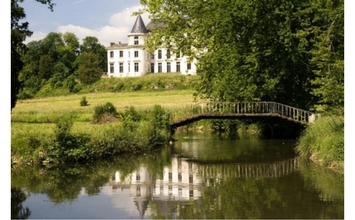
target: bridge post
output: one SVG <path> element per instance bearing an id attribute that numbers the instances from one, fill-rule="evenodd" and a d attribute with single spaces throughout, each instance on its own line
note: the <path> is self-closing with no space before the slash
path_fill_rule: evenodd
<path id="1" fill-rule="evenodd" d="M 308 117 L 308 122 L 310 123 L 314 123 L 315 119 L 315 115 L 314 114 L 310 114 Z"/>

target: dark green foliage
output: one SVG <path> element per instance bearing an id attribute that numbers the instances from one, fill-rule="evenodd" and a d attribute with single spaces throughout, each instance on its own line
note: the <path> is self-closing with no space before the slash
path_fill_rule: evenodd
<path id="1" fill-rule="evenodd" d="M 84 95 L 80 101 L 80 106 L 88 106 L 88 101 L 87 101 L 85 96 Z"/>
<path id="2" fill-rule="evenodd" d="M 50 162 L 58 163 L 62 162 L 71 161 L 76 161 L 89 158 L 87 145 L 90 141 L 90 137 L 85 134 L 77 134 L 75 135 L 70 132 L 73 125 L 73 121 L 70 117 L 64 116 L 56 123 L 55 136 L 54 140 L 45 145 L 47 152 L 47 156 Z"/>
<path id="3" fill-rule="evenodd" d="M 100 44 L 97 38 L 92 36 L 88 36 L 84 38 L 83 41 L 82 45 L 80 47 L 81 53 L 93 53 L 97 55 L 98 57 L 99 68 L 100 68 L 102 72 L 107 72 L 107 52 L 104 46 Z"/>
<path id="4" fill-rule="evenodd" d="M 246 0 L 228 1 L 224 0 L 196 1 L 190 4 L 182 1 L 162 0 L 143 1 L 140 3 L 146 6 L 142 11 L 150 13 L 153 24 L 164 24 L 153 29 L 147 42 L 148 46 L 152 51 L 162 46 L 170 47 L 172 41 L 177 48 L 171 48 L 174 53 L 181 51 L 185 55 L 197 59 L 197 71 L 201 78 L 201 82 L 198 88 L 198 92 L 200 97 L 216 101 L 249 101 L 256 100 L 275 101 L 305 109 L 309 109 L 318 103 L 319 98 L 324 103 L 342 105 L 343 95 L 343 30 L 344 10 L 343 1 L 298 0 L 294 1 L 252 1 Z M 331 93 L 333 87 L 336 92 Z"/>
<path id="5" fill-rule="evenodd" d="M 149 136 L 151 137 L 150 141 L 154 143 L 155 142 L 163 142 L 167 140 L 169 138 L 170 134 L 170 117 L 168 113 L 159 105 L 154 105 L 152 112 L 150 114 L 150 122 L 153 127 L 153 128 Z"/>
<path id="6" fill-rule="evenodd" d="M 78 63 L 79 68 L 78 69 L 78 77 L 80 81 L 84 84 L 91 84 L 97 81 L 101 78 L 102 74 L 102 70 L 100 69 L 99 64 L 98 56 L 91 52 L 87 54 L 81 54 Z"/>
<path id="7" fill-rule="evenodd" d="M 27 48 L 23 42 L 27 39 L 26 38 L 31 36 L 32 32 L 28 29 L 29 23 L 25 21 L 21 23 L 20 21 L 26 18 L 25 9 L 21 7 L 19 3 L 23 3 L 23 0 L 11 0 L 11 110 L 16 104 L 18 94 L 23 85 L 19 79 L 18 79 L 20 71 L 23 69 L 24 65 L 23 61 L 21 60 L 21 56 L 26 52 Z M 47 4 L 49 9 L 53 11 L 54 2 L 53 4 L 51 0 L 35 0 L 43 4 Z"/>

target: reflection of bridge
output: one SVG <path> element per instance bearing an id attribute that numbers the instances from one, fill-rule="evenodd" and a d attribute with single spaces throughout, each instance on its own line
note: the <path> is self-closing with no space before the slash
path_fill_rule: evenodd
<path id="1" fill-rule="evenodd" d="M 228 164 L 199 164 L 197 167 L 202 178 L 205 179 L 211 178 L 216 179 L 216 178 L 220 179 L 239 178 L 256 178 L 279 177 L 287 175 L 299 170 L 299 158 L 294 158 L 287 160 L 272 163 L 268 163 L 246 164 L 247 163 L 239 164 L 234 163 Z"/>
<path id="2" fill-rule="evenodd" d="M 207 103 L 199 103 L 185 108 L 172 113 L 171 121 L 171 125 L 173 130 L 178 127 L 183 126 L 202 119 L 230 119 L 244 117 L 278 117 L 298 123 L 306 123 L 314 121 L 314 114 L 308 111 L 297 108 L 279 103 L 275 102 L 209 102 Z"/>
<path id="3" fill-rule="evenodd" d="M 183 158 L 173 158 L 170 166 L 165 166 L 162 175 L 159 179 L 148 169 L 143 165 L 133 172 L 129 174 L 123 175 L 118 171 L 113 175 L 110 182 L 113 189 L 125 189 L 130 191 L 130 197 L 132 198 L 141 218 L 143 218 L 147 209 L 150 201 L 182 201 L 197 200 L 202 194 L 202 188 L 205 183 L 208 187 L 212 178 L 214 182 L 234 178 L 262 178 L 279 177 L 287 175 L 299 170 L 299 159 L 297 158 L 272 163 L 242 164 L 235 163 L 213 164 L 200 164 L 189 161 Z"/>

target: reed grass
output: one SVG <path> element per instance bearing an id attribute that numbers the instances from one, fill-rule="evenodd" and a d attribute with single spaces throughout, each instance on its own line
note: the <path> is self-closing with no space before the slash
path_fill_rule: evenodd
<path id="1" fill-rule="evenodd" d="M 343 166 L 344 158 L 344 116 L 325 116 L 319 118 L 312 124 L 310 124 L 298 140 L 298 144 L 295 150 L 302 156 L 310 157 L 325 165 L 332 166 Z"/>

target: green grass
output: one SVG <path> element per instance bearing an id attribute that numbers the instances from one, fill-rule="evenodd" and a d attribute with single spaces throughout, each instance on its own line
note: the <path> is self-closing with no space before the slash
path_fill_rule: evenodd
<path id="1" fill-rule="evenodd" d="M 93 93 L 100 92 L 98 93 L 112 92 L 116 93 L 121 92 L 144 91 L 159 91 L 182 90 L 195 90 L 200 82 L 200 77 L 196 75 L 192 76 L 186 76 L 179 73 L 165 73 L 157 74 L 148 74 L 144 76 L 140 77 L 111 78 L 103 78 L 96 82 L 90 85 L 77 84 L 77 94 L 82 94 Z M 69 90 L 64 83 L 62 87 L 56 88 L 52 88 L 49 82 L 46 82 L 43 86 L 36 94 L 31 94 L 35 98 L 50 97 L 68 95 L 74 94 L 69 92 Z"/>
<path id="2" fill-rule="evenodd" d="M 325 116 L 317 119 L 314 123 L 309 125 L 300 138 L 298 145 L 296 149 L 301 156 L 310 157 L 325 165 L 329 166 L 342 167 L 344 160 L 344 116 Z"/>
<path id="3" fill-rule="evenodd" d="M 91 122 L 95 106 L 110 102 L 116 107 L 117 111 L 123 111 L 126 107 L 133 106 L 138 110 L 141 111 L 147 110 L 156 104 L 161 106 L 168 110 L 174 111 L 174 110 L 193 104 L 194 98 L 193 96 L 194 90 L 167 90 L 165 91 L 146 91 L 124 92 L 115 93 L 111 92 L 98 92 L 85 94 L 88 106 L 81 106 L 80 104 L 83 94 L 76 94 L 63 96 L 39 98 L 26 100 L 19 100 L 12 111 L 11 118 L 12 122 L 45 123 L 53 123 L 64 114 L 70 114 L 75 117 L 75 121 L 86 122 Z"/>
<path id="4" fill-rule="evenodd" d="M 48 97 L 25 100 L 19 100 L 16 105 L 11 114 L 11 151 L 12 159 L 15 163 L 39 161 L 46 158 L 53 158 L 56 154 L 61 158 L 68 158 L 73 160 L 73 158 L 93 158 L 97 155 L 105 155 L 112 150 L 114 152 L 137 152 L 146 149 L 150 149 L 154 143 L 162 143 L 167 138 L 164 129 L 159 128 L 155 129 L 147 116 L 153 112 L 154 106 L 158 105 L 168 112 L 193 104 L 194 97 L 193 96 L 194 90 L 166 90 L 160 91 L 108 92 L 102 92 L 88 93 L 84 95 L 88 105 L 86 106 L 80 106 L 84 94 L 76 94 L 64 96 Z M 118 113 L 124 113 L 128 107 L 134 107 L 139 113 L 144 115 L 144 120 L 133 124 L 129 121 L 125 123 L 121 121 L 105 124 L 92 124 L 95 108 L 108 102 L 112 103 Z M 68 119 L 74 123 L 68 134 L 62 133 L 68 137 L 70 142 L 60 143 L 56 132 L 59 120 Z M 63 144 L 64 150 L 55 150 Z M 130 126 L 130 130 L 125 129 L 125 125 Z M 69 143 L 66 150 L 65 143 Z M 159 132 L 153 134 L 152 131 Z"/>

